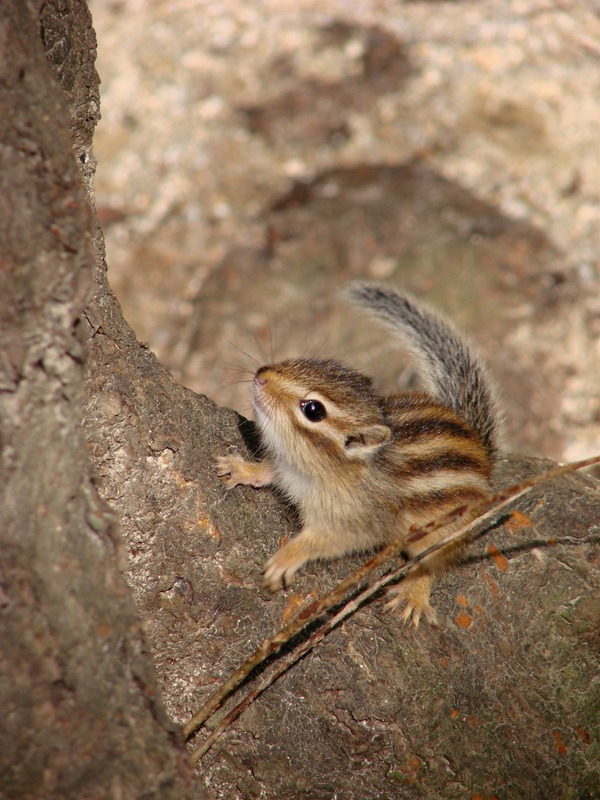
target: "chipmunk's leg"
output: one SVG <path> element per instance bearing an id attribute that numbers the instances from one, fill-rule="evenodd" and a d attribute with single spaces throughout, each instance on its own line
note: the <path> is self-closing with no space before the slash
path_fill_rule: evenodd
<path id="1" fill-rule="evenodd" d="M 268 460 L 258 462 L 248 461 L 236 454 L 228 454 L 217 459 L 216 466 L 217 475 L 221 477 L 229 476 L 225 483 L 227 490 L 231 489 L 240 484 L 245 485 L 249 485 L 258 488 L 265 486 L 273 482 L 274 476 L 272 465 Z"/>
<path id="2" fill-rule="evenodd" d="M 417 628 L 422 616 L 432 624 L 437 624 L 436 615 L 429 602 L 430 593 L 434 580 L 452 568 L 467 540 L 463 536 L 459 540 L 446 545 L 425 559 L 404 580 L 389 590 L 392 599 L 387 603 L 387 607 L 394 608 L 404 602 L 403 620 Z M 464 525 L 464 520 L 459 516 L 458 520 L 433 531 L 423 538 L 411 543 L 409 534 L 404 550 L 412 558 L 445 539 Z M 474 489 L 462 498 L 466 502 L 478 503 L 488 497 L 487 492 Z M 456 497 L 449 495 L 446 504 L 440 504 L 438 508 L 438 518 L 456 509 Z M 427 524 L 432 518 L 417 517 L 410 521 L 414 528 Z"/>
<path id="3" fill-rule="evenodd" d="M 432 625 L 437 625 L 437 616 L 430 603 L 430 594 L 435 579 L 450 569 L 457 557 L 463 543 L 454 543 L 437 552 L 428 558 L 423 565 L 418 567 L 396 586 L 391 587 L 388 592 L 392 597 L 385 607 L 392 609 L 403 603 L 402 620 L 417 629 L 422 616 Z M 409 557 L 413 558 L 436 543 L 440 541 L 453 531 L 457 526 L 446 526 L 413 543 L 407 543 L 405 550 Z"/>
<path id="4" fill-rule="evenodd" d="M 322 558 L 326 559 L 339 557 L 349 552 L 348 544 L 344 537 L 337 538 L 330 530 L 326 531 L 319 528 L 307 526 L 301 532 L 279 548 L 275 555 L 266 562 L 263 573 L 263 585 L 274 592 L 291 584 L 297 572 L 306 562 Z"/>

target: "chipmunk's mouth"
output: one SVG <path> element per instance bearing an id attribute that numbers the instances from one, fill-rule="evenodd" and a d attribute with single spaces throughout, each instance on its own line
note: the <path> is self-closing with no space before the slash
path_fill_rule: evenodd
<path id="1" fill-rule="evenodd" d="M 263 389 L 265 382 L 255 378 L 254 381 L 254 389 L 252 399 L 252 404 L 254 409 L 258 416 L 264 418 L 268 416 L 268 410 L 265 395 L 264 397 Z"/>
<path id="2" fill-rule="evenodd" d="M 260 415 L 264 415 L 265 411 L 264 400 L 259 394 L 255 392 L 252 398 L 252 404 L 255 411 Z"/>
<path id="3" fill-rule="evenodd" d="M 275 435 L 275 431 L 279 428 L 280 416 L 278 413 L 277 404 L 274 399 L 261 383 L 255 381 L 254 391 L 252 398 L 252 404 L 255 414 L 255 420 L 264 435 L 268 440 Z"/>

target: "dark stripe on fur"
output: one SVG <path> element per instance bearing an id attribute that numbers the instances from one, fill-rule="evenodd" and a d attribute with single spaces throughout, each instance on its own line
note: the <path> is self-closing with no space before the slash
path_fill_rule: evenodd
<path id="1" fill-rule="evenodd" d="M 489 471 L 489 463 L 487 458 L 482 454 L 480 459 L 473 456 L 454 451 L 446 451 L 427 458 L 412 458 L 407 461 L 405 467 L 407 474 L 411 477 L 433 473 L 439 470 L 444 470 L 471 471 L 486 475 Z"/>
<path id="2" fill-rule="evenodd" d="M 477 436 L 473 430 L 465 424 L 461 424 L 458 420 L 454 421 L 452 420 L 427 417 L 423 419 L 414 419 L 401 423 L 393 422 L 393 428 L 395 436 L 403 442 L 416 442 L 425 438 L 433 437 L 444 434 L 463 439 L 479 440 Z"/>
<path id="3" fill-rule="evenodd" d="M 441 489 L 430 492 L 407 495 L 400 500 L 401 508 L 417 512 L 425 518 L 433 519 L 462 504 L 485 498 L 488 494 L 473 487 L 464 487 Z"/>

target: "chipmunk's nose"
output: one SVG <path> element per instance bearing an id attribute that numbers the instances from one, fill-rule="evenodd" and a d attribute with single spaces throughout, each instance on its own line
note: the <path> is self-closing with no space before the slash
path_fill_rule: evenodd
<path id="1" fill-rule="evenodd" d="M 263 387 L 266 385 L 267 381 L 266 373 L 268 368 L 266 367 L 261 367 L 256 373 L 254 379 L 254 384 L 258 387 Z"/>

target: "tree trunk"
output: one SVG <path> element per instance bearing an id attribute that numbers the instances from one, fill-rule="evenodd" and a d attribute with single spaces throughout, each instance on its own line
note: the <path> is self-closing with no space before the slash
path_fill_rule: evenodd
<path id="1" fill-rule="evenodd" d="M 9 0 L 0 7 L 0 103 L 1 357 L 0 368 L 1 460 L 0 699 L 2 722 L 0 737 L 0 796 L 4 798 L 192 798 L 193 775 L 161 706 L 151 659 L 131 593 L 121 574 L 125 562 L 116 516 L 98 494 L 81 425 L 87 336 L 80 319 L 91 292 L 96 265 L 92 239 L 96 224 L 74 154 L 85 171 L 91 164 L 91 134 L 98 115 L 98 79 L 94 69 L 95 39 L 86 5 L 78 0 L 37 3 Z"/>

